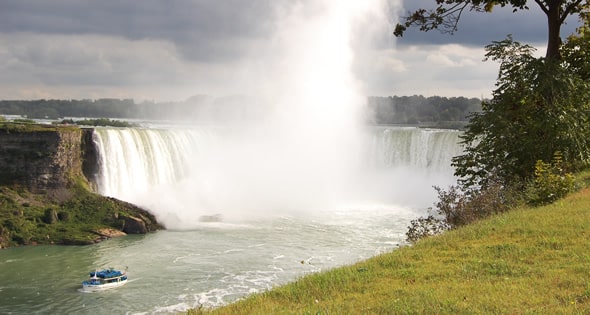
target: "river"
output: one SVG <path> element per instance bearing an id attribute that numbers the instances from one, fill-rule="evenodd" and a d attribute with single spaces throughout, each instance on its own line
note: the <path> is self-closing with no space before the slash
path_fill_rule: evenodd
<path id="1" fill-rule="evenodd" d="M 196 229 L 184 231 L 163 231 L 143 236 L 128 236 L 112 239 L 92 246 L 30 246 L 0 250 L 0 314 L 169 314 L 201 305 L 212 307 L 231 302 L 245 295 L 266 290 L 274 286 L 288 282 L 306 274 L 348 264 L 392 250 L 403 243 L 407 221 L 417 214 L 411 209 L 376 207 L 368 209 L 333 212 L 327 216 L 297 217 L 287 216 L 261 221 L 236 224 L 216 223 L 203 223 Z M 93 269 L 110 266 L 121 268 L 128 267 L 129 282 L 125 286 L 104 292 L 92 293 L 80 292 L 81 283 Z"/>
<path id="2" fill-rule="evenodd" d="M 0 250 L 0 314 L 170 314 L 201 306 L 216 307 L 294 280 L 304 275 L 356 262 L 403 246 L 409 221 L 424 214 L 437 197 L 432 186 L 452 183 L 450 158 L 459 152 L 457 131 L 388 127 L 372 128 L 360 165 L 352 168 L 350 164 L 329 160 L 315 164 L 324 155 L 345 156 L 345 152 L 332 152 L 333 146 L 325 142 L 312 153 L 291 157 L 293 152 L 309 150 L 301 148 L 292 151 L 296 138 L 278 145 L 258 133 L 248 134 L 241 131 L 233 136 L 216 128 L 185 129 L 173 128 L 103 129 L 97 131 L 96 143 L 100 152 L 101 169 L 97 179 L 101 193 L 135 203 L 150 209 L 169 229 L 142 236 L 125 236 L 89 246 L 30 246 Z M 129 281 L 125 286 L 100 293 L 80 293 L 81 283 L 91 271 L 107 267 L 128 268 Z M 215 222 L 203 222 L 212 215 L 221 220 Z M 289 156 L 282 153 L 289 149 Z"/>

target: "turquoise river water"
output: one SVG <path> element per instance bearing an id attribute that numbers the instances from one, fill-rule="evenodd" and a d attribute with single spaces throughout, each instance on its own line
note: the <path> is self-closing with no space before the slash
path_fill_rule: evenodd
<path id="1" fill-rule="evenodd" d="M 306 274 L 361 260 L 394 249 L 403 242 L 405 228 L 409 219 L 416 215 L 411 209 L 376 207 L 359 211 L 340 211 L 323 215 L 300 217 L 278 217 L 262 221 L 236 224 L 222 223 L 204 223 L 198 228 L 188 231 L 163 231 L 143 236 L 129 236 L 112 239 L 92 246 L 29 246 L 0 250 L 0 314 L 168 314 L 203 305 L 213 307 L 228 303 L 251 293 L 260 292 L 295 279 Z M 98 293 L 80 293 L 81 283 L 92 269 L 111 266 L 121 268 L 128 267 L 129 283 L 122 287 Z"/>

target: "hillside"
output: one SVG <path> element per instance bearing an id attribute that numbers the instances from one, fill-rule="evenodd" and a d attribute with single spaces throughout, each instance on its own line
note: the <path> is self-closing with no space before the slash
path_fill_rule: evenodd
<path id="1" fill-rule="evenodd" d="M 590 228 L 590 188 L 585 188 L 563 199 L 545 207 L 517 209 L 439 236 L 425 239 L 410 247 L 406 247 L 356 264 L 304 277 L 292 283 L 212 311 L 202 309 L 192 310 L 189 314 L 423 314 L 588 314 L 590 310 L 590 244 L 588 240 Z M 583 174 L 582 181 L 589 182 L 590 174 Z"/>

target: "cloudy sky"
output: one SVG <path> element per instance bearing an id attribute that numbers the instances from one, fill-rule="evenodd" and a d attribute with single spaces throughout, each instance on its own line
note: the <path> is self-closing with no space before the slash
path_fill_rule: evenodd
<path id="1" fill-rule="evenodd" d="M 402 39 L 392 36 L 393 26 L 400 16 L 416 7 L 432 8 L 435 0 L 367 0 L 360 1 L 310 0 L 141 0 L 1 0 L 0 5 L 0 99 L 70 98 L 74 99 L 112 97 L 142 100 L 183 100 L 198 93 L 216 96 L 263 93 L 264 89 L 277 89 L 276 82 L 283 82 L 282 92 L 290 91 L 288 85 L 307 80 L 321 86 L 325 83 L 313 79 L 314 73 L 331 72 L 333 76 L 317 76 L 328 81 L 340 75 L 351 75 L 364 95 L 426 95 L 484 97 L 490 96 L 499 66 L 491 62 L 483 63 L 483 46 L 512 33 L 515 39 L 541 48 L 545 45 L 546 31 L 544 16 L 531 0 L 531 11 L 514 14 L 508 9 L 497 9 L 493 14 L 465 13 L 456 34 L 452 36 L 437 32 L 421 33 L 411 29 Z M 562 36 L 571 31 L 576 25 L 569 25 Z"/>

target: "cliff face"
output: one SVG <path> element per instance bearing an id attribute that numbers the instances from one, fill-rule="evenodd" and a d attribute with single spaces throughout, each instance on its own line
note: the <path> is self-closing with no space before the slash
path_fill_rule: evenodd
<path id="1" fill-rule="evenodd" d="M 65 128 L 36 126 L 24 126 L 20 128 L 6 128 L 0 129 L 0 185 L 13 185 L 24 186 L 32 192 L 39 194 L 70 187 L 73 178 L 82 176 L 82 130 L 78 128 Z"/>

